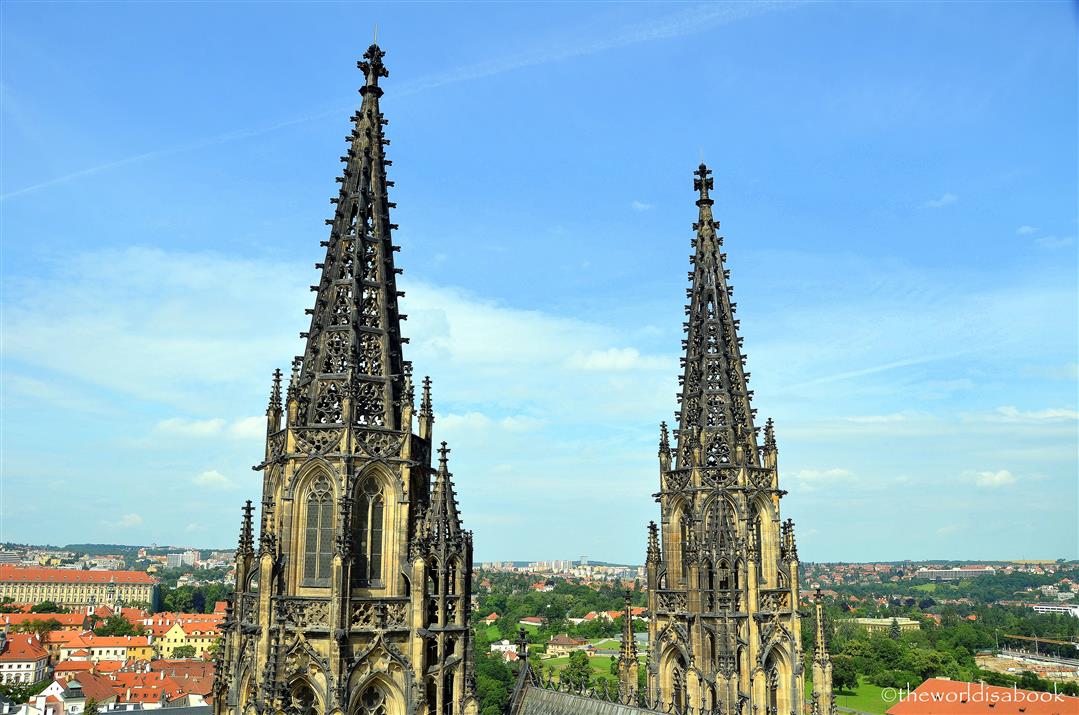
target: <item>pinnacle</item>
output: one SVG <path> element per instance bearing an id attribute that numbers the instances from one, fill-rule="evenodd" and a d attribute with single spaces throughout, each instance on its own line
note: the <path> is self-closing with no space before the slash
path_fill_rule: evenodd
<path id="1" fill-rule="evenodd" d="M 714 189 L 714 181 L 711 177 L 712 171 L 702 162 L 694 173 L 694 190 L 698 191 L 700 195 L 697 206 L 712 205 L 713 201 L 710 198 L 709 191 Z M 694 225 L 694 230 L 698 230 L 698 225 Z"/>

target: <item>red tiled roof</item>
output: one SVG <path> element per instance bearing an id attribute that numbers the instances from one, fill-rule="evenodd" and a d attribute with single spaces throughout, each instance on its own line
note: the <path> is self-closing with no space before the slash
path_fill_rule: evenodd
<path id="1" fill-rule="evenodd" d="M 84 673 L 79 675 L 75 678 L 81 686 L 84 694 L 100 703 L 110 702 L 117 694 L 113 683 L 108 679 L 92 673 Z"/>
<path id="2" fill-rule="evenodd" d="M 19 582 L 78 583 L 109 583 L 152 584 L 158 582 L 155 578 L 144 572 L 138 571 L 94 571 L 63 569 L 55 569 L 28 567 L 21 567 L 9 565 L 0 565 L 0 582 Z"/>
<path id="3" fill-rule="evenodd" d="M 82 661 L 64 660 L 56 664 L 54 669 L 55 673 L 71 672 L 78 671 L 88 671 L 95 666 L 91 661 Z"/>
<path id="4" fill-rule="evenodd" d="M 87 616 L 81 613 L 16 613 L 12 614 L 6 613 L 0 615 L 0 626 L 5 625 L 13 626 L 29 622 L 40 621 L 55 620 L 63 626 L 75 628 L 79 628 L 83 626 L 86 620 Z"/>
<path id="5" fill-rule="evenodd" d="M 48 657 L 48 653 L 35 634 L 11 634 L 7 636 L 7 641 L 0 655 L 0 661 L 8 662 L 19 661 L 34 661 L 43 659 Z"/>
<path id="6" fill-rule="evenodd" d="M 888 715 L 1020 715 L 1073 715 L 1079 711 L 1079 698 L 964 682 L 931 677 L 886 711 Z"/>

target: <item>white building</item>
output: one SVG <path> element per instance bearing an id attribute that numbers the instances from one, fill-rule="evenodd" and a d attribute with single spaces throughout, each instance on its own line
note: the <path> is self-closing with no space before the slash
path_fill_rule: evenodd
<path id="1" fill-rule="evenodd" d="M 1079 618 L 1079 605 L 1059 603 L 1038 603 L 1034 604 L 1030 604 L 1031 608 L 1036 612 L 1041 613 L 1055 613 L 1068 615 Z"/>
<path id="2" fill-rule="evenodd" d="M 39 682 L 46 679 L 48 674 L 48 653 L 36 634 L 8 634 L 0 631 L 0 682 L 5 684 L 18 683 L 26 684 Z"/>

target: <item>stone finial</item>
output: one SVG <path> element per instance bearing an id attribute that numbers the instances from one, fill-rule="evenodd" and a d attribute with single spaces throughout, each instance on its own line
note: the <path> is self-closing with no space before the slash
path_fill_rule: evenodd
<path id="1" fill-rule="evenodd" d="M 388 71 L 383 62 L 383 58 L 386 54 L 376 43 L 372 43 L 365 52 L 362 60 L 357 62 L 357 66 L 365 75 L 365 86 L 361 89 L 361 93 L 366 94 L 365 90 L 378 89 L 378 80 L 382 77 L 388 77 Z M 381 90 L 377 93 L 381 96 Z"/>
<path id="2" fill-rule="evenodd" d="M 419 415 L 426 417 L 432 417 L 433 413 L 431 390 L 432 383 L 429 376 L 425 376 L 422 383 L 422 389 Z"/>
<path id="3" fill-rule="evenodd" d="M 249 555 L 253 553 L 253 514 L 254 508 L 251 500 L 247 500 L 242 510 L 243 512 L 242 522 L 238 545 L 238 552 L 243 555 Z"/>
<path id="4" fill-rule="evenodd" d="M 269 412 L 275 412 L 280 410 L 282 406 L 282 394 L 281 389 L 282 377 L 282 373 L 280 369 L 275 369 L 273 373 L 272 387 L 271 392 L 268 409 Z"/>
<path id="5" fill-rule="evenodd" d="M 658 531 L 658 527 L 654 521 L 650 521 L 648 527 L 648 541 L 646 562 L 649 564 L 659 564 L 661 557 Z"/>
<path id="6" fill-rule="evenodd" d="M 714 179 L 711 177 L 712 171 L 702 162 L 694 173 L 694 190 L 699 192 L 698 206 L 707 205 L 711 205 L 714 203 L 709 194 L 709 191 L 714 189 Z"/>

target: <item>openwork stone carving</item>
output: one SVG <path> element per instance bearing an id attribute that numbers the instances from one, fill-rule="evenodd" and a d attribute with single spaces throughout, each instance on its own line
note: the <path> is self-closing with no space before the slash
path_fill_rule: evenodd
<path id="1" fill-rule="evenodd" d="M 343 434 L 343 429 L 304 429 L 296 431 L 296 440 L 298 448 L 302 451 L 309 454 L 324 454 L 339 451 L 339 447 Z"/>

